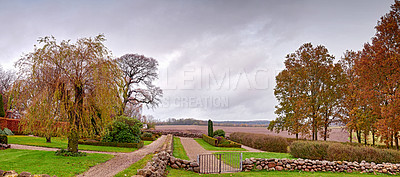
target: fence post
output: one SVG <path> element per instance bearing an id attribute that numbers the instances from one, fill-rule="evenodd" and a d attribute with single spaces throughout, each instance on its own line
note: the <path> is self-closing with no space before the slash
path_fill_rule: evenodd
<path id="1" fill-rule="evenodd" d="M 221 159 L 222 155 L 223 154 L 219 154 L 219 173 L 221 173 L 222 169 L 222 157 Z"/>
<path id="2" fill-rule="evenodd" d="M 242 171 L 242 159 L 243 161 L 242 153 L 240 153 L 240 171 Z"/>

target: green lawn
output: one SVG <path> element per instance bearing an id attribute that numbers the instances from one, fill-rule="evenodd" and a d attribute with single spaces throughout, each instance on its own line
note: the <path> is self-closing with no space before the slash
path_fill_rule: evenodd
<path id="1" fill-rule="evenodd" d="M 195 138 L 196 141 L 205 149 L 211 151 L 247 151 L 247 150 L 243 148 L 239 148 L 225 147 L 216 147 L 209 144 L 202 139 L 200 138 Z"/>
<path id="2" fill-rule="evenodd" d="M 102 163 L 112 158 L 112 155 L 91 153 L 86 156 L 80 157 L 76 157 L 54 156 L 55 152 L 49 151 L 23 150 L 15 149 L 9 149 L 5 150 L 0 150 L 0 170 L 14 170 L 19 173 L 24 171 L 29 172 L 33 174 L 48 174 L 51 176 L 55 175 L 59 177 L 68 176 L 74 176 L 83 172 L 87 171 L 90 167 L 100 163 Z"/>
<path id="3" fill-rule="evenodd" d="M 242 152 L 243 158 L 243 160 L 247 158 L 252 158 L 250 157 L 259 158 L 271 158 L 284 159 L 282 158 L 291 159 L 297 159 L 288 153 L 284 153 L 266 152 Z M 217 152 L 213 154 L 228 153 L 238 153 L 236 152 Z"/>
<path id="4" fill-rule="evenodd" d="M 186 152 L 184 148 L 181 143 L 181 141 L 179 137 L 174 137 L 173 144 L 173 155 L 174 157 L 186 160 L 190 160 L 186 153 Z"/>
<path id="5" fill-rule="evenodd" d="M 123 177 L 132 176 L 137 174 L 137 170 L 140 169 L 144 168 L 144 167 L 150 159 L 151 160 L 154 154 L 149 154 L 143 158 L 135 163 L 131 165 L 131 166 L 124 170 L 120 172 L 116 175 L 113 177 Z"/>
<path id="6" fill-rule="evenodd" d="M 357 176 L 365 177 L 369 177 L 376 176 L 378 175 L 370 174 L 361 174 L 356 172 L 352 173 L 343 173 L 321 172 L 310 172 L 288 171 L 258 171 L 244 172 L 234 173 L 212 174 L 200 174 L 180 169 L 173 169 L 169 167 L 166 169 L 169 171 L 168 176 L 171 177 L 187 177 L 192 176 L 213 177 L 250 177 L 248 176 L 255 177 L 359 177 Z M 379 176 L 393 176 L 391 175 L 379 174 Z"/>
<path id="7" fill-rule="evenodd" d="M 16 135 L 14 136 L 8 136 L 8 143 L 11 144 L 19 144 L 24 145 L 39 146 L 43 147 L 60 148 L 66 149 L 67 147 L 68 141 L 67 143 L 67 138 L 57 137 L 52 137 L 51 139 L 52 143 L 46 143 L 46 142 L 45 138 L 41 137 L 37 137 L 25 136 Z M 132 148 L 114 147 L 104 146 L 84 145 L 79 145 L 79 150 L 101 151 L 108 152 L 132 152 L 136 150 L 138 149 L 136 148 Z M 145 141 L 144 144 L 146 145 L 151 143 L 153 141 Z"/>

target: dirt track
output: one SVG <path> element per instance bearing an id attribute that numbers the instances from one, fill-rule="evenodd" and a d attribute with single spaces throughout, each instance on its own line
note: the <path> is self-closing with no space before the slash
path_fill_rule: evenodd
<path id="1" fill-rule="evenodd" d="M 111 177 L 115 175 L 121 171 L 127 168 L 132 164 L 143 158 L 145 156 L 150 153 L 154 153 L 164 142 L 166 137 L 167 136 L 163 135 L 155 141 L 149 145 L 147 145 L 140 149 L 130 153 L 124 153 L 116 156 L 112 159 L 104 163 L 95 166 L 90 168 L 89 170 L 82 174 L 77 177 L 85 177 L 83 176 L 92 177 Z"/>
<path id="2" fill-rule="evenodd" d="M 288 135 L 287 131 L 280 132 L 279 134 L 272 132 L 268 130 L 264 127 L 236 127 L 218 126 L 214 126 L 214 130 L 221 129 L 223 129 L 226 133 L 228 135 L 234 132 L 245 132 L 254 133 L 267 134 L 283 136 L 284 137 L 295 138 L 295 136 L 293 135 Z M 179 131 L 197 133 L 207 133 L 207 126 L 189 125 L 163 125 L 161 126 L 156 126 L 156 130 L 164 130 Z M 348 142 L 348 135 L 347 131 L 341 128 L 332 128 L 330 133 L 330 137 L 328 139 L 329 141 Z"/>

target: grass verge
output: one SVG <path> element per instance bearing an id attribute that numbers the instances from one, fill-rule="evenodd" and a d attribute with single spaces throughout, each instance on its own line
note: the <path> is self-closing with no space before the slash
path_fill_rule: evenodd
<path id="1" fill-rule="evenodd" d="M 133 164 L 131 166 L 124 170 L 120 172 L 116 175 L 113 177 L 123 177 L 132 176 L 137 174 L 137 170 L 140 169 L 144 168 L 144 167 L 150 159 L 151 160 L 154 154 L 149 154 L 145 156 L 145 157 Z"/>
<path id="2" fill-rule="evenodd" d="M 186 153 L 186 152 L 182 144 L 181 145 L 181 141 L 179 137 L 174 137 L 173 144 L 173 156 L 177 158 L 179 158 L 185 160 L 190 160 Z"/>
<path id="3" fill-rule="evenodd" d="M 19 173 L 24 171 L 29 172 L 33 174 L 47 174 L 51 176 L 55 175 L 60 177 L 63 176 L 74 176 L 81 173 L 87 171 L 90 167 L 100 163 L 102 163 L 112 158 L 112 155 L 91 153 L 86 156 L 80 157 L 74 157 L 56 156 L 55 152 L 49 151 L 23 150 L 15 149 L 9 149 L 5 150 L 0 150 L 0 170 L 14 170 Z"/>
<path id="4" fill-rule="evenodd" d="M 195 138 L 195 142 L 196 141 L 205 149 L 211 151 L 247 151 L 247 150 L 243 148 L 239 148 L 225 147 L 216 147 L 209 144 L 202 139 L 200 138 Z"/>
<path id="5" fill-rule="evenodd" d="M 353 173 L 343 173 L 321 172 L 310 172 L 288 171 L 257 171 L 245 172 L 233 173 L 211 174 L 200 174 L 180 169 L 172 169 L 171 167 L 167 167 L 168 172 L 169 170 L 168 177 L 190 177 L 194 176 L 211 177 L 249 177 L 247 176 L 256 177 L 360 177 L 358 176 L 364 177 L 368 177 L 377 176 L 373 174 L 363 174 L 355 172 Z M 379 176 L 391 176 L 393 175 L 379 174 Z"/>
<path id="6" fill-rule="evenodd" d="M 58 148 L 67 149 L 67 147 L 68 143 L 67 138 L 57 137 L 52 137 L 51 139 L 52 143 L 46 143 L 46 139 L 42 137 L 36 137 L 26 136 L 17 135 L 13 136 L 8 136 L 8 143 L 11 144 L 18 144 L 23 145 L 38 146 L 43 147 Z M 79 145 L 79 150 L 101 151 L 108 152 L 132 152 L 138 149 L 136 148 L 112 147 L 106 146 L 104 146 L 82 145 Z M 153 141 L 146 141 L 145 140 L 144 145 L 148 145 Z"/>

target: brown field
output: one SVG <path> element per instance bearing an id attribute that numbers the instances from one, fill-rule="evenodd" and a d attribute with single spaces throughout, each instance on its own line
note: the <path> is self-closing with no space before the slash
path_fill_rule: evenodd
<path id="1" fill-rule="evenodd" d="M 277 135 L 290 138 L 295 138 L 295 135 L 290 135 L 285 131 L 278 133 L 272 132 L 268 130 L 264 127 L 238 127 L 218 126 L 214 126 L 214 131 L 218 129 L 221 129 L 225 131 L 227 135 L 234 132 L 240 132 L 257 133 L 262 134 Z M 159 130 L 180 131 L 190 133 L 202 133 L 206 134 L 207 132 L 207 126 L 191 125 L 157 125 L 155 130 Z M 342 128 L 331 128 L 330 136 L 328 139 L 329 141 L 348 142 L 348 135 L 347 131 Z"/>

